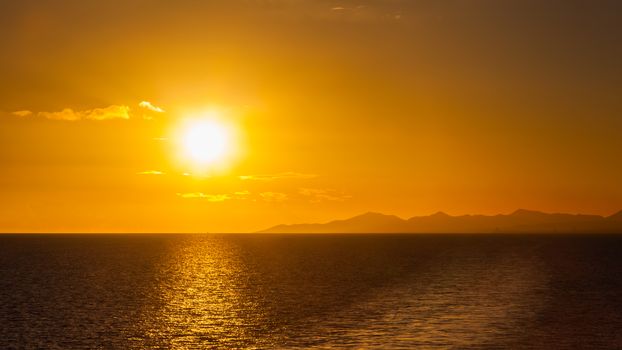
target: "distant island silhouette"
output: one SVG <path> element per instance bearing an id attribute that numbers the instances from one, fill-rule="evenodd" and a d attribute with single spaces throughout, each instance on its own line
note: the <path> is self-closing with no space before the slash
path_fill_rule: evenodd
<path id="1" fill-rule="evenodd" d="M 279 225 L 258 232 L 261 233 L 622 233 L 622 211 L 610 216 L 577 214 L 549 213 L 520 209 L 508 215 L 501 214 L 492 216 L 482 215 L 473 215 L 451 216 L 442 212 L 427 216 L 419 216 L 406 219 L 402 219 L 396 216 L 370 212 L 343 220 L 337 220 L 326 223 Z"/>

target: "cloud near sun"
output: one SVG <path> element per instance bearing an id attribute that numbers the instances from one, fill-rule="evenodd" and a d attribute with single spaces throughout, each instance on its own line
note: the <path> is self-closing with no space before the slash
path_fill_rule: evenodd
<path id="1" fill-rule="evenodd" d="M 207 194 L 200 192 L 194 192 L 190 193 L 177 193 L 177 197 L 178 196 L 184 199 L 201 199 L 206 200 L 210 202 L 222 202 L 231 199 L 231 196 L 227 194 Z"/>
<path id="2" fill-rule="evenodd" d="M 244 175 L 237 177 L 241 180 L 269 181 L 285 179 L 308 179 L 317 177 L 319 175 L 313 174 L 308 174 L 292 172 L 283 172 L 285 173 L 272 174 L 250 175 Z"/>
<path id="3" fill-rule="evenodd" d="M 204 200 L 210 202 L 222 202 L 233 199 L 242 200 L 248 200 L 255 201 L 259 200 L 267 202 L 282 202 L 288 199 L 289 195 L 279 192 L 261 192 L 251 198 L 252 193 L 248 191 L 237 191 L 230 194 L 209 194 L 201 192 L 177 193 L 177 196 L 184 199 L 193 199 Z"/>
<path id="4" fill-rule="evenodd" d="M 318 203 L 324 201 L 335 201 L 342 202 L 353 197 L 333 189 L 323 189 L 303 188 L 299 188 L 299 194 L 306 197 L 310 198 L 310 203 Z"/>
<path id="5" fill-rule="evenodd" d="M 128 120 L 136 115 L 135 111 L 131 107 L 124 105 L 111 105 L 106 107 L 83 110 L 75 110 L 71 108 L 66 108 L 60 111 L 52 111 L 54 112 L 43 111 L 36 113 L 29 110 L 23 110 L 12 112 L 11 114 L 18 117 L 28 117 L 34 115 L 38 117 L 50 120 L 65 121 L 77 121 L 86 120 L 95 121 L 118 120 Z M 137 105 L 142 109 L 148 112 L 161 113 L 165 112 L 162 108 L 158 107 L 147 101 L 142 101 Z M 149 120 L 154 118 L 148 113 L 143 113 L 141 117 L 143 119 Z"/>
<path id="6" fill-rule="evenodd" d="M 37 116 L 47 119 L 54 120 L 71 121 L 90 120 L 99 121 L 117 119 L 130 119 L 130 107 L 117 105 L 112 105 L 104 108 L 97 108 L 80 111 L 76 111 L 70 108 L 67 108 L 57 112 L 39 112 Z"/>
<path id="7" fill-rule="evenodd" d="M 148 171 L 143 171 L 136 173 L 139 175 L 165 175 L 165 173 L 161 171 L 155 170 L 146 170 Z"/>
<path id="8" fill-rule="evenodd" d="M 164 113 L 165 111 L 165 110 L 159 107 L 154 105 L 151 103 L 147 101 L 143 101 L 139 103 L 139 107 L 144 108 L 150 110 L 154 112 L 160 113 Z"/>
<path id="9" fill-rule="evenodd" d="M 200 192 L 179 193 L 175 194 L 182 199 L 200 200 L 204 200 L 208 202 L 222 202 L 232 200 L 249 200 L 255 202 L 260 201 L 272 203 L 284 202 L 289 200 L 306 199 L 311 203 L 319 203 L 325 201 L 330 201 L 343 202 L 353 197 L 332 189 L 318 189 L 300 188 L 297 193 L 289 194 L 281 192 L 268 191 L 260 192 L 254 194 L 247 190 L 230 193 L 211 194 Z"/>
<path id="10" fill-rule="evenodd" d="M 230 194 L 209 194 L 201 192 L 177 193 L 177 196 L 184 199 L 194 199 L 205 200 L 209 202 L 223 202 L 229 200 L 235 199 L 240 200 L 245 200 L 249 199 L 255 201 L 258 199 L 268 202 L 280 202 L 284 201 L 289 198 L 286 194 L 278 192 L 262 192 L 258 194 L 257 198 L 252 199 L 248 197 L 252 195 L 251 192 L 245 190 L 243 191 L 237 191 Z"/>

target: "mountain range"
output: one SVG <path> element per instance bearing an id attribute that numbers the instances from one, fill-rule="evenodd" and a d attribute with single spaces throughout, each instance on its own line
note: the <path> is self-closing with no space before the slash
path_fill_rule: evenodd
<path id="1" fill-rule="evenodd" d="M 473 215 L 451 216 L 442 212 L 427 216 L 418 216 L 407 219 L 403 219 L 396 216 L 370 212 L 343 220 L 337 220 L 326 223 L 279 225 L 260 231 L 260 233 L 622 233 L 622 211 L 608 217 L 596 215 L 549 213 L 520 209 L 508 215 L 501 214 L 492 216 L 482 215 Z"/>

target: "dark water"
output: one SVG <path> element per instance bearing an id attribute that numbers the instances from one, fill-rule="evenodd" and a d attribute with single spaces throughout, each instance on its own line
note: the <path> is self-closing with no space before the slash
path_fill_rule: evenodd
<path id="1" fill-rule="evenodd" d="M 124 349 L 267 348 L 515 348 L 561 349 L 622 347 L 622 236 L 542 236 L 360 235 L 309 236 L 265 235 L 202 236 L 198 235 L 0 236 L 0 348 Z"/>

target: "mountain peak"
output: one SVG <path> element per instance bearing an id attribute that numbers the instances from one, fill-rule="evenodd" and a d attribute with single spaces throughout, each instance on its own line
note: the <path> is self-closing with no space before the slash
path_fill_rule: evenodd
<path id="1" fill-rule="evenodd" d="M 344 221 L 385 221 L 389 220 L 394 221 L 401 221 L 403 220 L 394 215 L 389 215 L 381 213 L 375 212 L 367 212 L 360 215 L 351 218 Z"/>
<path id="2" fill-rule="evenodd" d="M 520 217 L 531 216 L 539 216 L 546 215 L 546 214 L 542 212 L 524 209 L 517 209 L 517 210 L 510 214 L 510 216 L 516 216 Z"/>
<path id="3" fill-rule="evenodd" d="M 392 215 L 387 215 L 382 213 L 370 211 L 365 213 L 364 213 L 354 217 L 383 217 L 390 216 Z"/>
<path id="4" fill-rule="evenodd" d="M 616 220 L 622 221 L 622 210 L 612 215 L 607 217 L 607 219 Z"/>
<path id="5" fill-rule="evenodd" d="M 515 233 L 522 232 L 541 233 L 564 232 L 570 233 L 583 232 L 622 232 L 622 211 L 612 215 L 606 219 L 597 215 L 577 215 L 558 213 L 551 214 L 523 209 L 519 209 L 508 215 L 473 215 L 451 216 L 443 212 L 438 212 L 429 216 L 413 217 L 407 220 L 403 220 L 397 216 L 384 214 L 376 212 L 369 212 L 347 219 L 331 221 L 325 224 L 312 224 L 280 225 L 261 232 L 286 233 L 483 233 L 502 232 Z"/>

